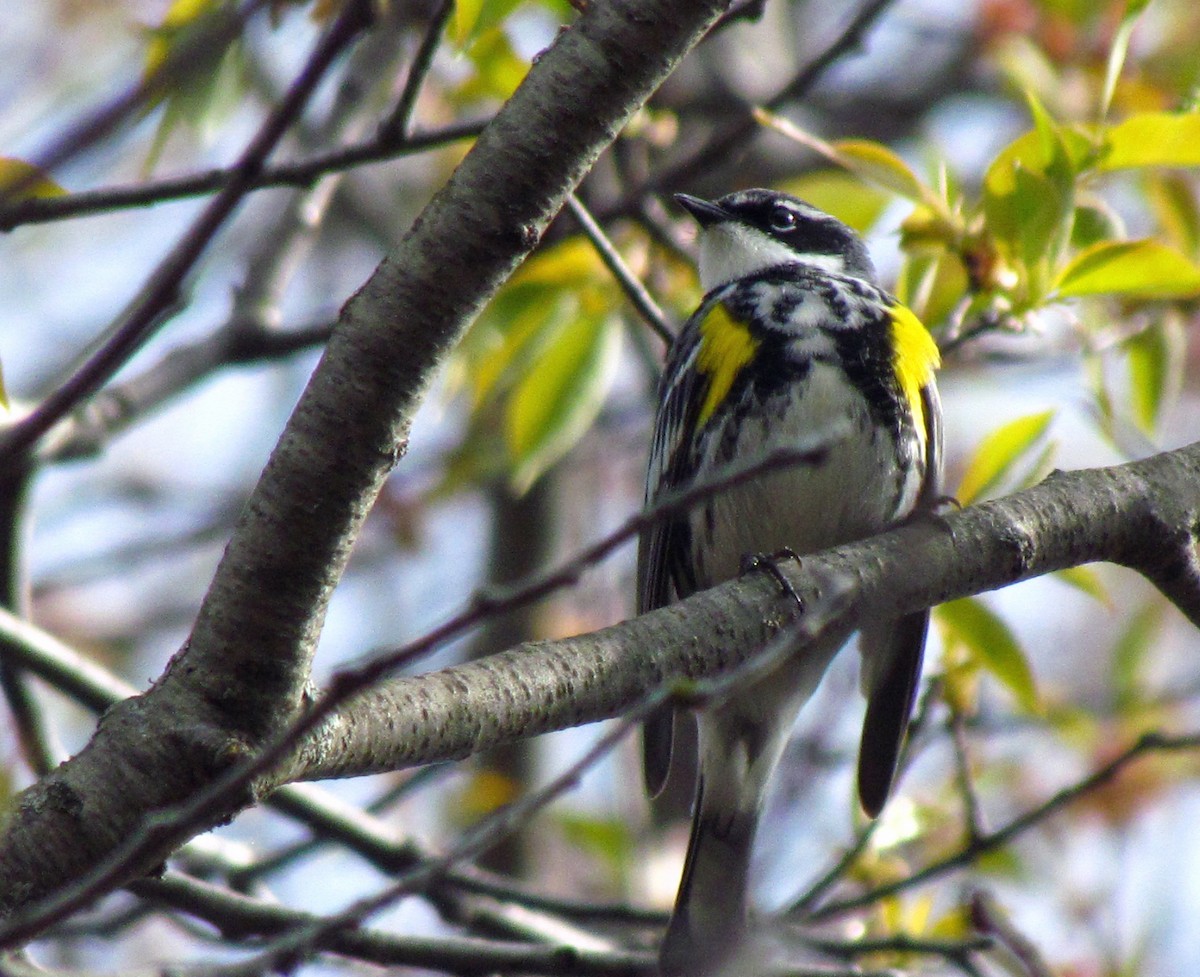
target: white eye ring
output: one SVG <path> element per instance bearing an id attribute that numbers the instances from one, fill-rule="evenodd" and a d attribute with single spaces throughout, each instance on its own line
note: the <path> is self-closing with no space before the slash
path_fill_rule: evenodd
<path id="1" fill-rule="evenodd" d="M 772 230 L 778 232 L 787 232 L 795 229 L 798 221 L 798 215 L 792 210 L 784 206 L 777 206 L 770 211 L 769 224 Z"/>

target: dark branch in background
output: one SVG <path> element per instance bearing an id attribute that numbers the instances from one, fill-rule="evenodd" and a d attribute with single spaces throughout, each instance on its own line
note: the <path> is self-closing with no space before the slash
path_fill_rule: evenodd
<path id="1" fill-rule="evenodd" d="M 259 323 L 238 318 L 230 320 L 207 337 L 169 351 L 160 360 L 137 375 L 106 387 L 49 434 L 38 454 L 38 460 L 44 463 L 78 459 L 96 454 L 115 436 L 145 417 L 156 408 L 189 389 L 223 367 L 276 360 L 310 350 L 327 342 L 333 327 L 332 323 L 286 330 L 269 330 L 261 328 Z"/>
<path id="2" fill-rule="evenodd" d="M 1062 789 L 1043 802 L 994 831 L 973 838 L 949 856 L 929 864 L 906 877 L 869 890 L 853 897 L 829 902 L 806 914 L 805 920 L 821 920 L 833 918 L 933 880 L 974 863 L 982 856 L 1006 846 L 1022 834 L 1060 812 L 1073 802 L 1108 783 L 1126 767 L 1147 754 L 1200 750 L 1200 733 L 1176 736 L 1154 732 L 1143 735 L 1124 751 L 1088 776 Z"/>
<path id="3" fill-rule="evenodd" d="M 971 918 L 976 929 L 991 936 L 1015 958 L 1020 968 L 1030 977 L 1054 977 L 1054 972 L 1046 963 L 1036 946 L 1018 930 L 990 894 L 981 890 L 972 894 L 970 901 Z"/>
<path id="4" fill-rule="evenodd" d="M 115 374 L 128 359 L 167 319 L 177 302 L 186 277 L 243 197 L 252 189 L 252 182 L 266 159 L 313 94 L 315 88 L 339 54 L 368 23 L 368 0 L 353 0 L 345 5 L 332 27 L 320 41 L 278 108 L 271 113 L 227 176 L 227 181 L 180 241 L 154 271 L 139 296 L 119 321 L 102 346 L 30 413 L 0 436 L 0 462 L 12 465 L 53 426 Z"/>
<path id="5" fill-rule="evenodd" d="M 256 973 L 276 969 L 286 961 L 307 957 L 329 939 L 356 929 L 363 920 L 405 895 L 423 891 L 459 863 L 477 856 L 528 821 L 530 817 L 577 783 L 582 774 L 610 752 L 630 730 L 636 728 L 667 700 L 668 689 L 660 688 L 642 696 L 640 700 L 575 763 L 546 786 L 494 812 L 462 835 L 448 854 L 405 872 L 396 882 L 374 896 L 363 899 L 342 912 L 322 919 L 314 918 L 309 923 L 279 938 L 257 957 L 222 972 L 229 974 Z M 793 627 L 780 632 L 773 642 L 732 672 L 716 676 L 692 690 L 695 701 L 715 699 L 777 661 L 778 657 L 791 651 L 797 643 L 805 645 L 833 625 L 841 609 L 841 595 L 834 593 L 827 600 L 808 605 L 804 618 Z M 640 974 L 651 961 L 639 956 L 634 962 Z M 627 957 L 618 963 L 623 969 L 632 962 Z"/>
<path id="6" fill-rule="evenodd" d="M 653 190 L 670 191 L 685 186 L 709 171 L 718 163 L 727 163 L 737 159 L 758 133 L 759 127 L 752 114 L 753 108 L 746 104 L 741 118 L 733 122 L 710 138 L 705 144 L 686 159 L 656 174 L 648 187 Z M 895 0 L 867 0 L 852 20 L 833 42 L 785 85 L 762 105 L 769 110 L 777 110 L 807 94 L 828 70 L 850 52 L 861 45 L 865 36 Z"/>
<path id="7" fill-rule="evenodd" d="M 609 949 L 590 949 L 571 944 L 537 944 L 480 939 L 473 937 L 401 937 L 386 931 L 339 925 L 335 930 L 313 941 L 314 950 L 333 953 L 377 965 L 417 967 L 457 974 L 482 974 L 506 972 L 587 977 L 652 977 L 658 966 L 654 955 Z M 215 925 L 224 939 L 236 941 L 282 936 L 320 928 L 326 921 L 318 916 L 238 894 L 205 883 L 170 874 L 161 880 L 142 880 L 131 886 L 135 893 L 161 905 L 172 906 Z M 231 972 L 244 972 L 237 965 Z"/>
<path id="8" fill-rule="evenodd" d="M 30 478 L 28 465 L 15 465 L 0 478 L 0 606 L 18 617 L 28 614 L 28 587 L 23 556 L 23 545 Z M 0 655 L 0 685 L 12 716 L 20 749 L 30 769 L 39 776 L 49 772 L 59 761 L 52 734 L 33 689 L 17 665 L 8 657 Z"/>
<path id="9" fill-rule="evenodd" d="M 422 891 L 454 866 L 483 852 L 505 835 L 516 829 L 532 815 L 576 784 L 583 773 L 605 756 L 633 729 L 666 700 L 665 689 L 645 697 L 641 705 L 624 717 L 609 730 L 575 763 L 545 786 L 492 813 L 461 835 L 446 855 L 402 874 L 397 880 L 375 895 L 359 900 L 343 911 L 312 923 L 274 940 L 260 953 L 248 960 L 221 970 L 224 975 L 254 975 L 277 969 L 291 961 L 308 958 L 322 941 L 358 927 L 365 919 L 407 895 Z"/>
<path id="10" fill-rule="evenodd" d="M 73 193 L 66 196 L 27 199 L 8 205 L 0 205 L 0 232 L 31 223 L 43 223 L 110 211 L 151 205 L 213 193 L 224 186 L 230 174 L 228 166 L 195 174 L 119 187 Z M 452 123 L 438 129 L 412 134 L 397 142 L 388 142 L 375 137 L 346 147 L 316 152 L 305 159 L 264 168 L 249 182 L 252 190 L 283 186 L 305 187 L 323 176 L 426 151 L 477 137 L 487 124 L 487 120 Z"/>
<path id="11" fill-rule="evenodd" d="M 257 878 L 291 862 L 290 852 L 307 853 L 318 843 L 337 844 L 356 854 L 385 874 L 394 875 L 437 857 L 412 839 L 399 837 L 390 825 L 312 784 L 291 784 L 272 791 L 265 804 L 311 830 L 315 840 L 287 848 L 280 858 L 271 854 L 248 865 L 227 865 L 220 869 L 234 888 L 243 888 Z M 561 918 L 589 921 L 599 920 L 637 926 L 665 924 L 665 914 L 618 904 L 610 905 L 551 897 L 543 893 L 519 888 L 512 881 L 469 866 L 449 871 L 425 895 L 451 923 L 468 913 L 471 919 L 486 921 L 492 930 L 514 929 L 503 906 L 509 904 Z M 17 663 L 98 714 L 138 691 L 26 621 L 0 610 L 0 657 Z M 501 905 L 497 910 L 464 902 L 464 898 L 478 895 Z M 528 912 L 521 917 L 520 933 L 527 938 L 535 923 Z M 184 863 L 193 860 L 185 849 Z"/>
<path id="12" fill-rule="evenodd" d="M 669 346 L 674 341 L 674 334 L 664 314 L 653 297 L 626 264 L 620 254 L 584 205 L 573 193 L 567 200 L 568 207 L 608 269 L 647 326 Z"/>
<path id="13" fill-rule="evenodd" d="M 429 25 L 416 52 L 403 89 L 392 112 L 379 127 L 377 138 L 380 143 L 403 144 L 408 137 L 411 118 L 419 92 L 430 69 L 442 33 L 453 9 L 453 0 L 439 0 L 439 4 L 432 14 Z"/>
<path id="14" fill-rule="evenodd" d="M 140 828 L 130 834 L 91 872 L 0 926 L 0 947 L 14 945 L 59 920 L 120 883 L 122 879 L 170 839 L 182 841 L 213 822 L 216 811 L 246 804 L 252 785 L 282 764 L 301 742 L 302 737 L 316 729 L 342 703 L 374 685 L 388 673 L 431 652 L 488 617 L 529 603 L 577 581 L 582 571 L 613 551 L 616 547 L 671 512 L 684 511 L 702 499 L 760 476 L 765 469 L 816 462 L 838 432 L 832 431 L 807 450 L 779 451 L 758 464 L 738 467 L 729 474 L 665 498 L 562 567 L 508 593 L 477 598 L 472 607 L 410 645 L 374 659 L 355 669 L 344 669 L 335 675 L 328 690 L 313 706 L 272 739 L 250 760 L 224 772 L 207 787 L 192 792 L 174 808 L 142 819 Z M 806 607 L 819 614 L 826 605 L 819 591 L 808 594 Z M 276 783 L 290 777 L 276 774 Z M 327 734 L 320 744 L 327 750 Z"/>

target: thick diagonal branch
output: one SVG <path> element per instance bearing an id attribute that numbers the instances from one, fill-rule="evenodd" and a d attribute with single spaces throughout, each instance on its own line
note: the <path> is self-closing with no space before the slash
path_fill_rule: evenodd
<path id="1" fill-rule="evenodd" d="M 287 722 L 296 712 L 327 604 L 364 518 L 384 479 L 406 448 L 409 426 L 435 369 L 494 291 L 530 249 L 592 162 L 724 7 L 717 0 L 615 0 L 593 5 L 545 53 L 448 182 L 414 223 L 398 248 L 345 307 L 329 346 L 250 498 L 211 586 L 188 644 L 148 694 L 110 710 L 87 749 L 20 797 L 0 839 L 0 909 L 11 911 L 77 879 L 129 835 L 145 814 L 189 798 Z M 248 797 L 226 797 L 221 809 L 157 834 L 136 863 L 110 866 L 73 887 L 78 900 L 122 882 L 156 863 L 185 837 L 231 814 Z"/>

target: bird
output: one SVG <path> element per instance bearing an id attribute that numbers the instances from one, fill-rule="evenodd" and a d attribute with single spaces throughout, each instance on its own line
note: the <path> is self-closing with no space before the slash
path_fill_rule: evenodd
<path id="1" fill-rule="evenodd" d="M 766 554 L 803 555 L 870 536 L 936 509 L 941 501 L 941 408 L 934 377 L 941 360 L 935 340 L 913 312 L 880 287 L 864 241 L 845 223 L 790 194 L 762 188 L 737 191 L 712 201 L 681 193 L 674 198 L 698 225 L 699 277 L 704 296 L 670 346 L 660 384 L 646 480 L 646 506 L 709 481 L 722 471 L 820 436 L 823 431 L 837 432 L 813 463 L 769 470 L 653 522 L 639 537 L 637 571 L 637 611 L 650 611 L 740 575 L 747 560 Z M 838 647 L 804 650 L 698 712 L 698 772 L 691 833 L 676 903 L 660 950 L 664 973 L 699 973 L 738 943 L 747 925 L 750 852 L 767 787 L 801 706 L 809 698 Z M 867 701 L 857 775 L 859 801 L 868 817 L 877 817 L 888 797 L 915 700 L 929 620 L 928 610 L 893 619 L 860 621 L 861 682 Z M 650 796 L 661 792 L 669 772 L 676 710 L 667 704 L 649 717 L 643 727 L 643 772 Z"/>

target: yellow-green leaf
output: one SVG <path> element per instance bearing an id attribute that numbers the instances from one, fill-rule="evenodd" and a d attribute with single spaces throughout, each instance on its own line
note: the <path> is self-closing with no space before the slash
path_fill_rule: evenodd
<path id="1" fill-rule="evenodd" d="M 1160 601 L 1155 600 L 1147 604 L 1132 615 L 1119 637 L 1113 649 L 1112 679 L 1118 703 L 1126 705 L 1135 700 L 1141 686 L 1141 675 L 1147 654 L 1154 646 L 1156 637 L 1160 630 L 1164 607 Z"/>
<path id="2" fill-rule="evenodd" d="M 555 821 L 562 829 L 567 840 L 582 850 L 599 857 L 617 872 L 621 872 L 631 864 L 634 848 L 634 841 L 627 822 L 620 818 L 598 818 L 575 813 L 566 813 L 555 816 Z"/>
<path id="3" fill-rule="evenodd" d="M 1074 205 L 1074 181 L 1085 148 L 1074 144 L 1078 138 L 1070 131 L 1056 126 L 1037 100 L 1030 96 L 1028 101 L 1037 127 L 1016 139 L 998 154 L 987 170 L 983 184 L 983 205 L 988 229 L 1011 257 L 1032 268 L 1044 258 L 1052 265 L 1067 234 Z"/>
<path id="4" fill-rule="evenodd" d="M 1124 65 L 1132 32 L 1138 18 L 1147 5 L 1149 0 L 1128 0 L 1122 20 L 1111 43 L 1100 100 L 1100 115 L 1102 119 L 1108 112 L 1119 75 Z"/>
<path id="5" fill-rule="evenodd" d="M 1100 242 L 1116 239 L 1124 235 L 1123 224 L 1115 213 L 1105 205 L 1085 204 L 1076 207 L 1072 226 L 1071 245 L 1076 249 L 1084 249 Z"/>
<path id="6" fill-rule="evenodd" d="M 150 38 L 146 51 L 144 65 L 144 76 L 148 78 L 158 71 L 165 62 L 181 32 L 216 7 L 216 0 L 172 0 L 159 24 L 147 32 Z"/>
<path id="7" fill-rule="evenodd" d="M 991 490 L 1013 471 L 1015 466 L 1043 437 L 1054 415 L 1054 410 L 1047 410 L 1008 422 L 987 436 L 981 441 L 965 471 L 956 495 L 961 504 L 969 504 Z"/>
<path id="8" fill-rule="evenodd" d="M 923 183 L 899 156 L 882 144 L 868 140 L 849 139 L 838 141 L 832 144 L 838 160 L 845 167 L 859 176 L 914 201 L 924 201 L 927 191 Z"/>
<path id="9" fill-rule="evenodd" d="M 831 143 L 800 128 L 789 120 L 758 107 L 753 114 L 758 122 L 813 150 L 831 162 L 846 169 L 861 178 L 900 195 L 936 208 L 942 208 L 942 203 L 936 194 L 917 177 L 903 160 L 887 147 L 872 141 L 851 139 Z"/>
<path id="10" fill-rule="evenodd" d="M 779 188 L 805 200 L 816 207 L 834 216 L 861 233 L 868 231 L 878 220 L 890 199 L 888 195 L 875 187 L 867 184 L 843 170 L 830 168 L 813 171 L 782 183 Z"/>
<path id="11" fill-rule="evenodd" d="M 1169 242 L 1191 257 L 1196 258 L 1200 251 L 1200 207 L 1197 202 L 1197 193 L 1194 180 L 1186 173 L 1150 170 L 1145 175 L 1145 189 L 1147 200 L 1159 225 L 1165 233 Z"/>
<path id="12" fill-rule="evenodd" d="M 1200 295 L 1200 268 L 1177 250 L 1152 239 L 1097 243 L 1076 255 L 1060 273 L 1056 285 L 1059 296 L 1066 297 L 1109 294 L 1148 299 L 1168 299 L 1189 298 Z"/>
<path id="13" fill-rule="evenodd" d="M 517 52 L 505 31 L 498 27 L 492 27 L 478 33 L 468 50 L 468 56 L 476 70 L 454 93 L 455 98 L 463 102 L 470 102 L 481 99 L 491 98 L 503 100 L 511 96 L 528 72 L 530 63 Z"/>
<path id="14" fill-rule="evenodd" d="M 454 44 L 461 49 L 469 45 L 483 32 L 498 25 L 520 4 L 521 0 L 456 0 L 450 24 L 449 34 Z"/>
<path id="15" fill-rule="evenodd" d="M 1040 706 L 1033 676 L 1025 655 L 1012 632 L 1003 620 L 976 598 L 965 598 L 940 605 L 937 609 L 938 620 L 947 631 L 949 639 L 959 641 L 976 656 L 980 664 L 1009 690 L 1022 708 L 1031 712 L 1039 712 Z"/>
<path id="16" fill-rule="evenodd" d="M 505 437 L 514 466 L 513 481 L 518 491 L 525 491 L 538 476 L 575 444 L 599 412 L 615 371 L 620 345 L 620 326 L 618 318 L 610 315 L 581 316 L 566 325 L 514 389 L 506 405 Z"/>
<path id="17" fill-rule="evenodd" d="M 1078 566 L 1059 571 L 1054 574 L 1054 579 L 1058 580 L 1094 599 L 1111 609 L 1112 601 L 1106 587 L 1094 569 L 1088 566 Z"/>
<path id="18" fill-rule="evenodd" d="M 1135 167 L 1185 167 L 1200 166 L 1200 113 L 1177 114 L 1164 112 L 1147 112 L 1131 116 L 1107 131 L 1103 150 L 1098 163 L 1100 170 L 1110 170 Z"/>
<path id="19" fill-rule="evenodd" d="M 1130 399 L 1134 419 L 1144 432 L 1153 434 L 1163 405 L 1179 389 L 1186 355 L 1186 338 L 1178 321 L 1174 317 L 1168 316 L 1128 339 L 1124 345 L 1128 363 L 1130 383 Z"/>
<path id="20" fill-rule="evenodd" d="M 25 199 L 55 197 L 65 195 L 66 191 L 43 171 L 31 164 L 19 159 L 0 157 L 0 200 L 10 203 Z"/>

